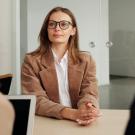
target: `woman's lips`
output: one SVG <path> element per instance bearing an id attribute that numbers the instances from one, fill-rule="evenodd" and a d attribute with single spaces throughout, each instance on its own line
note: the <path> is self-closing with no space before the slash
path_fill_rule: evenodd
<path id="1" fill-rule="evenodd" d="M 54 37 L 62 37 L 62 35 L 58 34 L 53 34 Z"/>

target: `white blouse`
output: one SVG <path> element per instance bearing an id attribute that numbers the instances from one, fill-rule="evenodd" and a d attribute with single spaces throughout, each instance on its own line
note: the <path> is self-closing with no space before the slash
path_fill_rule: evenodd
<path id="1" fill-rule="evenodd" d="M 60 61 L 58 61 L 58 58 L 54 51 L 52 50 L 55 62 L 55 66 L 57 75 L 58 82 L 59 92 L 60 103 L 65 106 L 70 107 L 71 107 L 71 102 L 69 92 L 68 77 L 68 51 L 66 52 Z"/>

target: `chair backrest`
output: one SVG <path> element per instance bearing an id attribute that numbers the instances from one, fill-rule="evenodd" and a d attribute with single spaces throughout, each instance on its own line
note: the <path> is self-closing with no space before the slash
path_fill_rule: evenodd
<path id="1" fill-rule="evenodd" d="M 0 92 L 2 92 L 2 93 L 7 95 L 9 92 L 11 84 L 12 78 L 12 74 L 7 74 L 3 75 L 0 75 Z"/>

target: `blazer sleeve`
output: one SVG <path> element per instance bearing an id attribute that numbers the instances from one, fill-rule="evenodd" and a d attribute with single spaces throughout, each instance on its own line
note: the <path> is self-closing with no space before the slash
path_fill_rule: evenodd
<path id="1" fill-rule="evenodd" d="M 54 117 L 60 119 L 62 119 L 62 117 L 60 113 L 61 110 L 65 108 L 65 106 L 61 105 L 58 103 L 52 102 L 54 101 L 49 100 L 49 98 L 46 93 L 45 89 L 43 88 L 38 75 L 36 72 L 38 71 L 36 70 L 38 69 L 34 68 L 38 66 L 34 66 L 34 59 L 30 58 L 32 57 L 27 55 L 26 56 L 24 60 L 24 63 L 22 65 L 21 76 L 21 80 L 22 90 L 23 94 L 36 95 L 37 99 L 36 104 L 36 114 L 39 115 L 43 116 Z"/>
<path id="2" fill-rule="evenodd" d="M 97 108 L 99 108 L 98 97 L 98 88 L 96 76 L 96 65 L 94 60 L 91 56 L 87 54 L 85 57 L 86 65 L 85 64 L 85 69 L 83 78 L 80 90 L 80 95 L 79 95 L 80 97 L 77 105 L 78 107 L 82 104 L 84 103 L 91 102 L 93 105 L 94 106 Z"/>

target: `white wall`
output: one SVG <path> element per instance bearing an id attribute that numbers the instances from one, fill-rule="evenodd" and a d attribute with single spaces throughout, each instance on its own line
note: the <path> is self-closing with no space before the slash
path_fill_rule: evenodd
<path id="1" fill-rule="evenodd" d="M 20 26 L 19 27 L 20 21 L 20 13 L 19 0 L 12 0 L 14 1 L 8 0 L 0 0 L 0 38 L 0 55 L 1 53 L 0 60 L 0 74 L 4 74 L 11 73 L 13 74 L 12 84 L 11 85 L 10 94 L 19 94 L 20 92 L 20 30 L 19 32 Z"/>
<path id="2" fill-rule="evenodd" d="M 40 1 L 34 0 L 28 0 L 27 3 L 27 27 L 28 43 L 28 50 L 26 51 L 30 52 L 34 50 L 39 46 L 38 43 L 38 35 L 40 30 L 45 16 L 46 16 L 47 12 L 43 11 L 48 9 L 47 8 L 47 6 L 49 10 L 51 6 L 52 5 L 50 5 L 45 1 L 47 0 L 38 0 Z M 57 3 L 53 0 L 51 1 L 54 3 Z"/>
<path id="3" fill-rule="evenodd" d="M 28 49 L 27 44 L 28 44 L 27 37 L 27 1 L 29 0 L 20 0 L 20 6 L 21 4 L 20 9 L 20 38 L 21 36 L 20 41 L 20 50 L 21 50 L 20 52 L 20 56 L 21 60 L 20 58 L 21 65 L 23 61 L 23 59 Z"/>
<path id="4" fill-rule="evenodd" d="M 11 20 L 11 1 L 9 0 L 0 0 L 0 27 L 0 75 L 2 74 L 11 73 L 11 23 L 12 25 Z"/>

